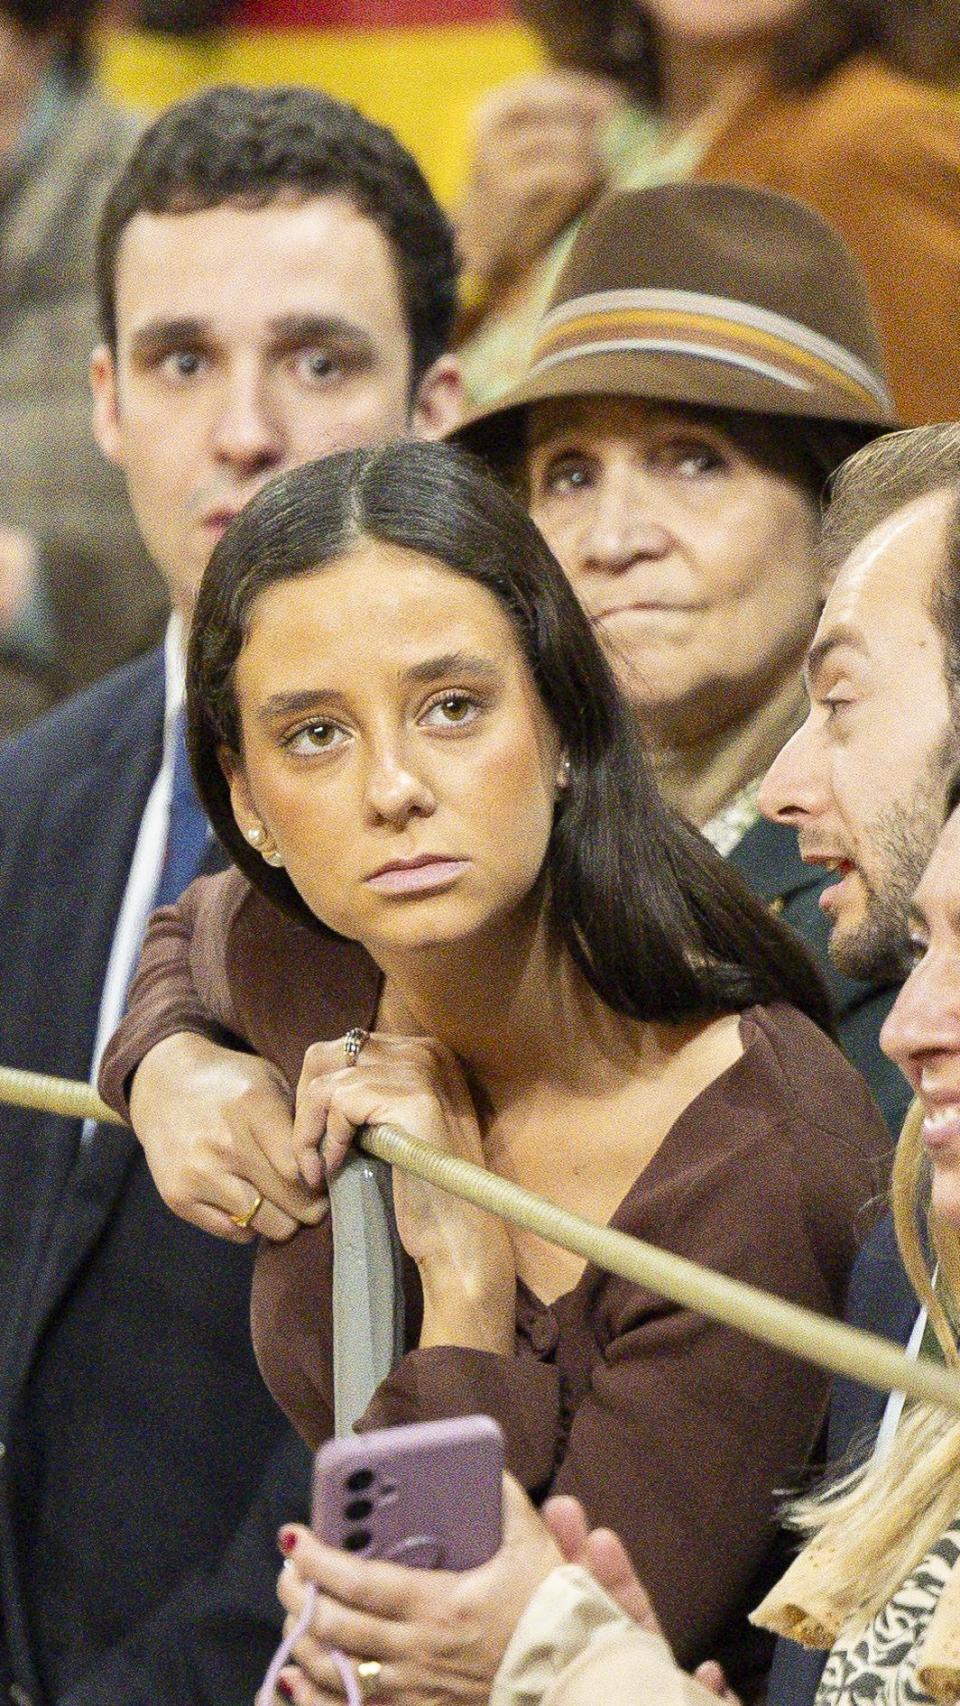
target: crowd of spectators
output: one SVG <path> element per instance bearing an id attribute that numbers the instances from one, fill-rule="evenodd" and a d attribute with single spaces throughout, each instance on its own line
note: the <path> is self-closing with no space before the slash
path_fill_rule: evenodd
<path id="1" fill-rule="evenodd" d="M 359 1427 L 487 1412 L 505 1435 L 504 1543 L 486 1566 L 458 1575 L 338 1556 L 308 1529 L 310 1451 L 334 1431 L 333 1239 L 326 1190 L 359 1127 L 385 1120 L 590 1218 L 956 1366 L 960 1295 L 960 735 L 960 20 L 937 0 L 523 0 L 550 65 L 481 109 L 467 197 L 444 213 L 408 150 L 353 108 L 307 88 L 205 90 L 144 123 L 105 102 L 92 78 L 93 0 L 0 2 L 0 506 L 0 1063 L 98 1082 L 128 1130 L 0 1104 L 0 1694 L 17 1706 L 236 1706 L 251 1702 L 284 1625 L 305 1624 L 275 1689 L 306 1706 L 355 1694 L 376 1703 L 576 1706 L 596 1699 L 815 1706 L 960 1700 L 960 1424 L 946 1412 L 840 1381 L 397 1173 L 391 1207 L 405 1310 L 400 1353 Z M 230 26 L 230 8 L 155 7 L 147 23 L 174 31 Z"/>

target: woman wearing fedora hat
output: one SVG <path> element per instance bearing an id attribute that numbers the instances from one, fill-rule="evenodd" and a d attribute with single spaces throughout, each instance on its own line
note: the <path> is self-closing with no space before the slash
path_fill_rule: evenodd
<path id="1" fill-rule="evenodd" d="M 879 1050 L 878 1033 L 893 995 L 843 978 L 829 966 L 826 921 L 817 904 L 824 874 L 800 861 L 794 835 L 759 818 L 756 790 L 766 769 L 807 712 L 802 667 L 824 592 L 817 560 L 820 497 L 828 477 L 852 451 L 893 423 L 883 360 L 862 281 L 843 241 L 814 212 L 793 199 L 737 185 L 687 182 L 612 194 L 582 224 L 538 331 L 527 375 L 495 404 L 477 412 L 455 435 L 517 485 L 608 649 L 623 688 L 639 716 L 662 790 L 813 948 L 831 984 L 843 1047 L 866 1075 L 895 1133 L 908 1106 L 905 1081 Z"/>
<path id="2" fill-rule="evenodd" d="M 960 416 L 960 344 L 957 334 L 960 261 L 960 13 L 949 0 L 678 0 L 516 0 L 516 9 L 541 37 L 556 69 L 495 92 L 478 116 L 476 162 L 459 223 L 468 282 L 462 351 L 470 389 L 477 403 L 491 400 L 524 372 L 534 331 L 571 242 L 576 219 L 604 190 L 689 178 L 738 181 L 797 195 L 822 212 L 847 239 L 866 276 L 885 344 L 899 415 L 909 423 Z"/>

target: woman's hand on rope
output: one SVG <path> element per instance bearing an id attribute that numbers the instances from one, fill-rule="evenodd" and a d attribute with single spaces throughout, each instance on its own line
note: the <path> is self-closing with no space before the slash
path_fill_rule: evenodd
<path id="1" fill-rule="evenodd" d="M 404 1706 L 486 1706 L 492 1682 L 522 1609 L 548 1574 L 562 1561 L 554 1542 L 521 1488 L 508 1476 L 504 1478 L 504 1539 L 489 1563 L 464 1572 L 412 1569 L 376 1560 L 364 1560 L 322 1544 L 305 1528 L 292 1526 L 282 1532 L 295 1541 L 277 1589 L 288 1614 L 288 1629 L 302 1609 L 307 1583 L 315 1585 L 319 1596 L 311 1628 L 293 1650 L 298 1663 L 282 1673 L 298 1706 L 343 1706 L 344 1687 L 327 1653 L 335 1646 L 353 1661 L 378 1661 L 383 1667 L 371 1698 Z"/>
<path id="2" fill-rule="evenodd" d="M 485 1166 L 479 1123 L 469 1088 L 454 1053 L 433 1039 L 377 1033 L 365 1038 L 351 1059 L 345 1039 L 314 1044 L 305 1055 L 296 1101 L 295 1148 L 305 1180 L 313 1186 L 341 1165 L 356 1131 L 364 1125 L 393 1124 L 442 1153 Z M 399 1169 L 393 1173 L 394 1205 L 400 1238 L 407 1253 L 418 1265 L 424 1292 L 424 1324 L 420 1345 L 443 1343 L 512 1353 L 514 1337 L 515 1267 L 509 1232 L 500 1220 Z"/>
<path id="3" fill-rule="evenodd" d="M 292 1097 L 278 1069 L 252 1054 L 231 1050 L 188 1032 L 167 1037 L 147 1053 L 136 1072 L 130 1096 L 131 1119 L 161 1197 L 176 1214 L 206 1231 L 242 1244 L 259 1234 L 277 1242 L 289 1238 L 300 1225 L 318 1222 L 328 1210 L 325 1192 L 307 1187 L 300 1174 L 293 1146 Z"/>

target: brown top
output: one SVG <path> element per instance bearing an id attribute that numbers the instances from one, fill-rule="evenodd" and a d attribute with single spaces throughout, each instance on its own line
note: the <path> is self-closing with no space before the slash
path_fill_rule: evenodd
<path id="1" fill-rule="evenodd" d="M 904 425 L 954 419 L 960 415 L 960 95 L 907 78 L 866 55 L 850 60 L 811 94 L 784 94 L 764 87 L 705 153 L 696 173 L 699 178 L 729 179 L 798 196 L 819 211 L 845 239 L 862 268 L 882 338 L 897 412 Z"/>
<path id="2" fill-rule="evenodd" d="M 778 1494 L 795 1483 L 817 1436 L 827 1400 L 827 1376 L 589 1265 L 575 1288 L 547 1308 L 520 1285 L 515 1355 L 508 1357 L 453 1347 L 411 1348 L 377 1394 L 364 1420 L 370 1426 L 477 1411 L 494 1414 L 506 1431 L 508 1466 L 538 1500 L 551 1490 L 577 1493 L 594 1523 L 609 1523 L 623 1535 L 683 1665 L 722 1654 L 735 1681 L 743 1672 L 743 1655 L 734 1651 L 742 1615 L 763 1591 L 755 1576 L 769 1562 Z M 863 1082 L 829 1041 L 797 1011 L 753 1008 L 741 1020 L 744 1054 L 684 1111 L 613 1217 L 614 1226 L 824 1313 L 840 1314 L 866 1202 L 876 1190 L 876 1163 L 890 1139 Z M 362 950 L 290 922 L 232 872 L 193 886 L 179 907 L 158 916 L 126 1019 L 105 1060 L 100 1089 L 122 1109 L 124 1081 L 152 1042 L 195 1019 L 195 995 L 179 1010 L 168 989 L 156 1001 L 153 984 L 189 935 L 191 976 L 214 1019 L 266 1054 L 294 1081 L 307 1043 L 372 1020 L 380 980 Z M 331 1241 L 328 1221 L 282 1245 L 260 1247 L 253 1300 L 254 1340 L 267 1383 L 312 1445 L 332 1433 Z M 417 1276 L 408 1263 L 408 1342 L 415 1347 L 419 1321 Z"/>

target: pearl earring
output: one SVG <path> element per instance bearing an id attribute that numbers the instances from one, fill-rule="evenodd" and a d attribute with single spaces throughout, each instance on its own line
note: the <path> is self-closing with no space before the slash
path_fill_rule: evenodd
<path id="1" fill-rule="evenodd" d="M 558 769 L 556 785 L 558 790 L 564 790 L 569 786 L 571 773 L 571 765 L 569 755 L 565 754 L 561 758 Z"/>
<path id="2" fill-rule="evenodd" d="M 282 857 L 276 849 L 272 851 L 264 851 L 263 856 L 264 860 L 272 867 L 279 868 L 283 866 L 284 862 Z"/>
<path id="3" fill-rule="evenodd" d="M 247 830 L 246 837 L 249 843 L 255 848 L 261 848 L 266 838 L 266 834 L 265 830 L 262 826 L 258 825 Z"/>

